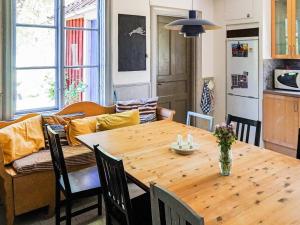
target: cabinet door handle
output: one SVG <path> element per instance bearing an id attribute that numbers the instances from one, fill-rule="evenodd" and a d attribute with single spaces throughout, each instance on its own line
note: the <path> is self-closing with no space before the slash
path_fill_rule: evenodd
<path id="1" fill-rule="evenodd" d="M 294 112 L 298 112 L 298 103 L 294 103 Z"/>

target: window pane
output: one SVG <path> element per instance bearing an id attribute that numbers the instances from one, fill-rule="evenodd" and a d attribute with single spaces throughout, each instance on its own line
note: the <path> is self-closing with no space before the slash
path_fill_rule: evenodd
<path id="1" fill-rule="evenodd" d="M 84 68 L 86 69 L 79 68 L 75 68 L 77 69 L 71 68 L 73 69 L 66 69 L 65 72 L 65 76 L 66 80 L 65 83 L 65 101 L 66 105 L 73 104 L 71 103 L 82 101 L 92 101 L 97 102 L 99 99 L 99 75 L 98 68 Z"/>
<path id="2" fill-rule="evenodd" d="M 275 16 L 276 14 L 275 23 L 275 27 L 276 33 L 275 31 L 276 39 L 276 54 L 282 55 L 289 54 L 289 46 L 288 48 L 289 43 L 288 38 L 289 38 L 288 25 L 288 17 L 287 13 L 288 13 L 287 7 L 288 1 L 286 0 L 279 0 L 275 1 Z"/>
<path id="3" fill-rule="evenodd" d="M 20 27 L 16 27 L 16 66 L 19 67 L 45 66 L 55 66 L 55 29 L 38 28 Z"/>
<path id="4" fill-rule="evenodd" d="M 45 69 L 43 70 L 17 70 L 16 79 L 16 110 L 18 111 L 35 109 L 48 108 L 55 108 L 55 94 L 56 90 L 55 85 L 55 69 Z"/>
<path id="5" fill-rule="evenodd" d="M 65 5 L 64 9 L 65 15 L 65 26 L 68 27 L 72 27 L 91 28 L 97 28 L 97 4 L 98 0 L 88 0 L 84 1 L 72 0 L 65 0 Z"/>
<path id="6" fill-rule="evenodd" d="M 93 65 L 97 65 L 99 64 L 98 55 L 98 32 L 96 31 L 69 30 L 68 30 L 66 30 L 65 33 L 65 66 L 72 66 Z"/>
<path id="7" fill-rule="evenodd" d="M 16 22 L 18 23 L 27 24 L 48 25 L 54 25 L 54 10 L 55 0 L 16 0 Z"/>

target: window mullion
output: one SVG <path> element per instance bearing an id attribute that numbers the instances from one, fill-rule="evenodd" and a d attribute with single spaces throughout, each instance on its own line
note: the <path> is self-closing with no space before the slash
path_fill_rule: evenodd
<path id="1" fill-rule="evenodd" d="M 56 31 L 55 40 L 55 61 L 56 65 L 55 71 L 56 77 L 55 82 L 56 80 L 55 87 L 55 103 L 57 108 L 60 108 L 59 91 L 59 54 L 58 50 L 59 48 L 59 31 L 58 26 L 59 22 L 58 17 L 59 19 L 58 12 L 59 14 L 58 8 L 59 10 L 59 0 L 54 0 L 55 2 L 55 10 L 54 19 L 55 19 L 54 23 Z"/>
<path id="2" fill-rule="evenodd" d="M 56 27 L 57 26 L 46 25 L 30 24 L 20 23 L 16 23 L 16 27 L 22 27 L 35 28 L 39 28 L 52 29 L 50 28 L 55 29 Z"/>
<path id="3" fill-rule="evenodd" d="M 58 13 L 58 29 L 59 37 L 58 39 L 59 43 L 57 52 L 58 56 L 58 61 L 59 75 L 58 83 L 59 87 L 58 89 L 59 101 L 59 107 L 61 108 L 65 105 L 64 94 L 65 79 L 64 68 L 64 47 L 65 43 L 64 36 L 64 0 L 56 0 L 58 1 L 58 5 L 59 7 L 57 11 Z"/>
<path id="4" fill-rule="evenodd" d="M 98 30 L 98 49 L 99 47 L 98 54 L 98 74 L 99 80 L 98 78 L 99 83 L 97 84 L 99 87 L 98 96 L 98 100 L 100 104 L 104 104 L 105 103 L 103 97 L 104 89 L 103 84 L 104 86 L 103 74 L 101 70 L 102 58 L 102 54 L 103 54 L 101 46 L 102 48 L 103 46 L 102 39 L 103 35 L 100 31 L 102 26 L 103 21 L 101 20 L 101 16 L 103 5 L 101 1 L 99 0 L 97 2 L 97 10 Z"/>

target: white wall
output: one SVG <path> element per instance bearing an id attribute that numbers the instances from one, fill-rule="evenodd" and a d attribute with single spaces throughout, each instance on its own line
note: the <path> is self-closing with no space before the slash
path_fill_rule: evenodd
<path id="1" fill-rule="evenodd" d="M 262 40 L 263 46 L 263 50 L 262 55 L 263 59 L 269 59 L 273 58 L 271 56 L 271 0 L 262 0 L 262 5 L 261 20 L 263 32 L 262 35 L 263 35 Z"/>
<path id="2" fill-rule="evenodd" d="M 226 38 L 226 25 L 224 19 L 225 14 L 224 7 L 225 7 L 224 0 L 214 0 L 214 16 L 215 14 L 214 20 L 218 25 L 222 27 L 222 29 L 214 31 L 214 36 L 213 40 L 214 46 L 213 51 L 214 59 L 214 63 L 215 85 L 216 85 L 215 92 L 215 123 L 220 123 L 225 121 L 226 105 L 226 42 L 225 44 Z"/>
<path id="3" fill-rule="evenodd" d="M 2 62 L 3 60 L 1 56 L 2 56 L 2 39 L 3 35 L 2 18 L 2 1 L 0 4 L 0 119 L 2 119 L 2 109 L 3 111 L 2 102 Z"/>
<path id="4" fill-rule="evenodd" d="M 150 37 L 149 33 L 150 29 L 150 5 L 149 0 L 112 0 L 111 3 L 112 10 L 111 15 L 111 43 L 112 47 L 111 56 L 111 67 L 113 82 L 114 85 L 120 85 L 134 83 L 139 83 L 150 82 Z M 118 72 L 118 14 L 128 14 L 146 16 L 146 30 L 147 34 L 146 38 L 147 48 L 147 52 L 148 56 L 146 65 L 147 69 L 146 71 L 130 72 Z"/>
<path id="5" fill-rule="evenodd" d="M 111 35 L 112 45 L 112 63 L 111 67 L 113 80 L 113 85 L 124 85 L 138 83 L 150 83 L 150 78 L 151 74 L 150 67 L 150 61 L 151 53 L 150 49 L 151 45 L 151 38 L 150 25 L 151 21 L 150 14 L 150 6 L 156 6 L 180 9 L 191 9 L 192 5 L 192 0 L 130 0 L 112 0 L 112 31 Z M 147 61 L 147 71 L 129 72 L 118 72 L 118 14 L 122 14 L 126 14 L 139 15 L 146 16 L 146 23 L 147 34 L 146 38 L 147 46 L 147 52 L 148 56 Z M 203 76 L 213 76 L 213 44 L 213 33 L 208 33 L 203 35 L 203 57 L 202 72 Z M 194 8 L 197 10 L 202 11 L 203 18 L 213 20 L 213 0 L 194 0 Z"/>

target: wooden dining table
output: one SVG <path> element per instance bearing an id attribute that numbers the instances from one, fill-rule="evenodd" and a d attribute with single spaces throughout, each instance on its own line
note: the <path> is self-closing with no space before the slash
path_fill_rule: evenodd
<path id="1" fill-rule="evenodd" d="M 204 217 L 205 225 L 254 225 L 258 224 L 273 225 L 300 225 L 300 188 L 300 161 L 278 153 L 241 142 L 237 142 L 232 146 L 233 158 L 232 174 L 226 178 L 219 174 L 219 152 L 215 137 L 207 131 L 197 128 L 170 121 L 165 120 L 156 122 L 85 135 L 79 136 L 78 140 L 92 150 L 94 145 L 99 144 L 100 148 L 119 158 L 123 159 L 125 170 L 129 178 L 146 191 L 148 191 L 150 182 L 154 182 L 174 193 L 200 215 Z M 200 145 L 199 150 L 188 156 L 178 155 L 170 149 L 171 142 L 175 142 L 178 134 L 185 136 L 189 134 L 193 135 L 194 141 Z"/>

